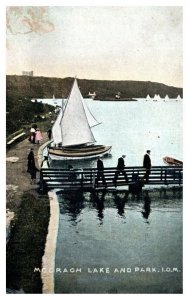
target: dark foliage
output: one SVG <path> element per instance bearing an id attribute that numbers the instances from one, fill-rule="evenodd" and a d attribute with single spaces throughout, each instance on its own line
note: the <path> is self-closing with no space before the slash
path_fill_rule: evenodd
<path id="1" fill-rule="evenodd" d="M 144 97 L 144 98 L 149 94 L 152 98 L 155 94 L 159 94 L 161 97 L 165 97 L 168 94 L 170 98 L 176 98 L 179 94 L 182 98 L 182 88 L 169 86 L 165 85 L 165 84 L 148 81 L 119 81 L 111 80 L 113 81 L 101 80 L 94 80 L 78 79 L 78 83 L 82 93 L 85 98 L 88 95 L 89 91 L 93 93 L 95 91 L 98 99 L 102 99 L 106 100 L 110 99 L 114 99 L 116 94 L 120 92 L 122 98 L 135 98 Z M 7 75 L 7 92 L 10 97 L 13 95 L 18 98 L 22 98 L 26 97 L 31 99 L 32 98 L 52 98 L 54 94 L 56 98 L 68 97 L 71 87 L 73 83 L 73 78 L 65 78 L 63 79 L 59 78 L 37 77 L 20 76 L 12 75 Z"/>
<path id="2" fill-rule="evenodd" d="M 7 263 L 6 261 L 7 268 L 6 272 L 7 278 L 7 288 L 15 290 L 22 290 L 26 293 L 42 293 L 42 284 L 40 274 L 39 272 L 34 272 L 34 267 L 41 268 L 42 258 L 44 251 L 45 244 L 48 227 L 49 217 L 50 214 L 49 209 L 49 201 L 46 199 L 38 199 L 33 196 L 34 195 L 26 194 L 24 195 L 16 223 L 12 231 L 11 236 L 7 245 Z"/>
<path id="3" fill-rule="evenodd" d="M 36 102 L 32 103 L 29 99 L 25 99 L 17 98 L 14 96 L 9 96 L 7 93 L 6 110 L 6 126 L 7 136 L 23 127 L 23 125 L 31 124 L 31 123 L 36 121 L 40 121 L 41 119 L 40 114 L 45 114 L 51 110 L 52 110 L 52 107 L 48 105 Z"/>

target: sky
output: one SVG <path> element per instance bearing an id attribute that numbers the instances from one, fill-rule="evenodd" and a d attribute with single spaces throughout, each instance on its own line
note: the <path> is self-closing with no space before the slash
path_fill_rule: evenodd
<path id="1" fill-rule="evenodd" d="M 61 77 L 60 78 L 77 76 L 78 78 L 112 80 L 130 80 L 153 81 L 175 86 L 182 87 L 182 7 L 176 6 L 103 6 L 53 6 L 39 7 L 7 6 L 7 48 L 6 52 L 7 58 L 6 73 L 21 75 L 23 71 L 33 70 L 35 76 Z"/>

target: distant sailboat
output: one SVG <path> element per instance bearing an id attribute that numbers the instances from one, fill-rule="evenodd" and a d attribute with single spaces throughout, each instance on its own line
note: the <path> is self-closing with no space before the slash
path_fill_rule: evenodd
<path id="1" fill-rule="evenodd" d="M 151 99 L 150 95 L 148 94 L 146 98 L 146 101 L 150 101 Z"/>
<path id="2" fill-rule="evenodd" d="M 169 96 L 167 94 L 164 99 L 164 101 L 168 102 L 167 101 L 169 100 Z"/>
<path id="3" fill-rule="evenodd" d="M 55 98 L 55 95 L 53 93 L 53 103 L 56 104 L 57 104 L 57 102 Z"/>
<path id="4" fill-rule="evenodd" d="M 181 95 L 178 95 L 176 99 L 178 101 L 179 99 L 179 101 L 183 99 L 179 96 Z"/>
<path id="5" fill-rule="evenodd" d="M 103 156 L 111 151 L 111 146 L 95 145 L 95 139 L 93 134 L 91 128 L 99 124 L 100 124 L 94 117 L 89 110 L 85 103 L 78 86 L 76 78 L 75 80 L 68 99 L 65 104 L 60 111 L 56 120 L 52 128 L 53 141 L 55 145 L 54 147 L 50 147 L 48 152 L 50 157 L 52 160 L 56 159 L 60 160 L 65 159 L 85 159 Z"/>

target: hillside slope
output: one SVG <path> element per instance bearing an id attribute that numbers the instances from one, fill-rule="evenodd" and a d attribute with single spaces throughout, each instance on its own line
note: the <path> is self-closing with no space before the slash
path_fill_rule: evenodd
<path id="1" fill-rule="evenodd" d="M 78 83 L 82 94 L 86 98 L 90 90 L 91 93 L 95 92 L 97 96 L 96 98 L 106 100 L 110 99 L 114 99 L 116 94 L 119 92 L 121 93 L 121 98 L 145 98 L 149 94 L 152 98 L 154 94 L 158 94 L 162 97 L 169 95 L 170 98 L 176 98 L 179 94 L 182 98 L 183 90 L 184 89 L 175 87 L 169 86 L 159 83 L 147 81 L 114 81 L 94 80 L 78 79 Z M 73 78 L 66 78 L 62 79 L 60 78 L 38 77 L 34 77 L 11 75 L 7 75 L 7 80 L 6 84 L 7 96 L 13 98 L 29 99 L 34 98 L 52 98 L 54 94 L 56 98 L 68 97 L 73 82 Z"/>

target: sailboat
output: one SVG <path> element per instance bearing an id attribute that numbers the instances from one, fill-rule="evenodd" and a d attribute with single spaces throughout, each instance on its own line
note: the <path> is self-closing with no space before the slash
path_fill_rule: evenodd
<path id="1" fill-rule="evenodd" d="M 176 101 L 180 100 L 179 101 L 183 99 L 179 96 L 181 95 L 178 95 L 176 99 Z"/>
<path id="2" fill-rule="evenodd" d="M 54 93 L 53 95 L 53 100 L 54 104 L 58 104 L 57 103 Z"/>
<path id="3" fill-rule="evenodd" d="M 66 160 L 85 159 L 89 159 L 108 154 L 111 150 L 111 146 L 100 145 L 96 145 L 94 136 L 91 129 L 93 127 L 100 124 L 94 117 L 90 111 L 85 103 L 81 93 L 78 86 L 77 79 L 75 78 L 70 94 L 65 104 L 62 101 L 62 107 L 52 128 L 53 144 L 48 150 L 48 154 L 51 160 Z"/>
<path id="4" fill-rule="evenodd" d="M 155 93 L 153 101 L 157 101 L 158 99 L 158 95 L 156 94 Z"/>
<path id="5" fill-rule="evenodd" d="M 150 95 L 148 94 L 146 98 L 146 101 L 150 101 L 151 99 Z"/>

